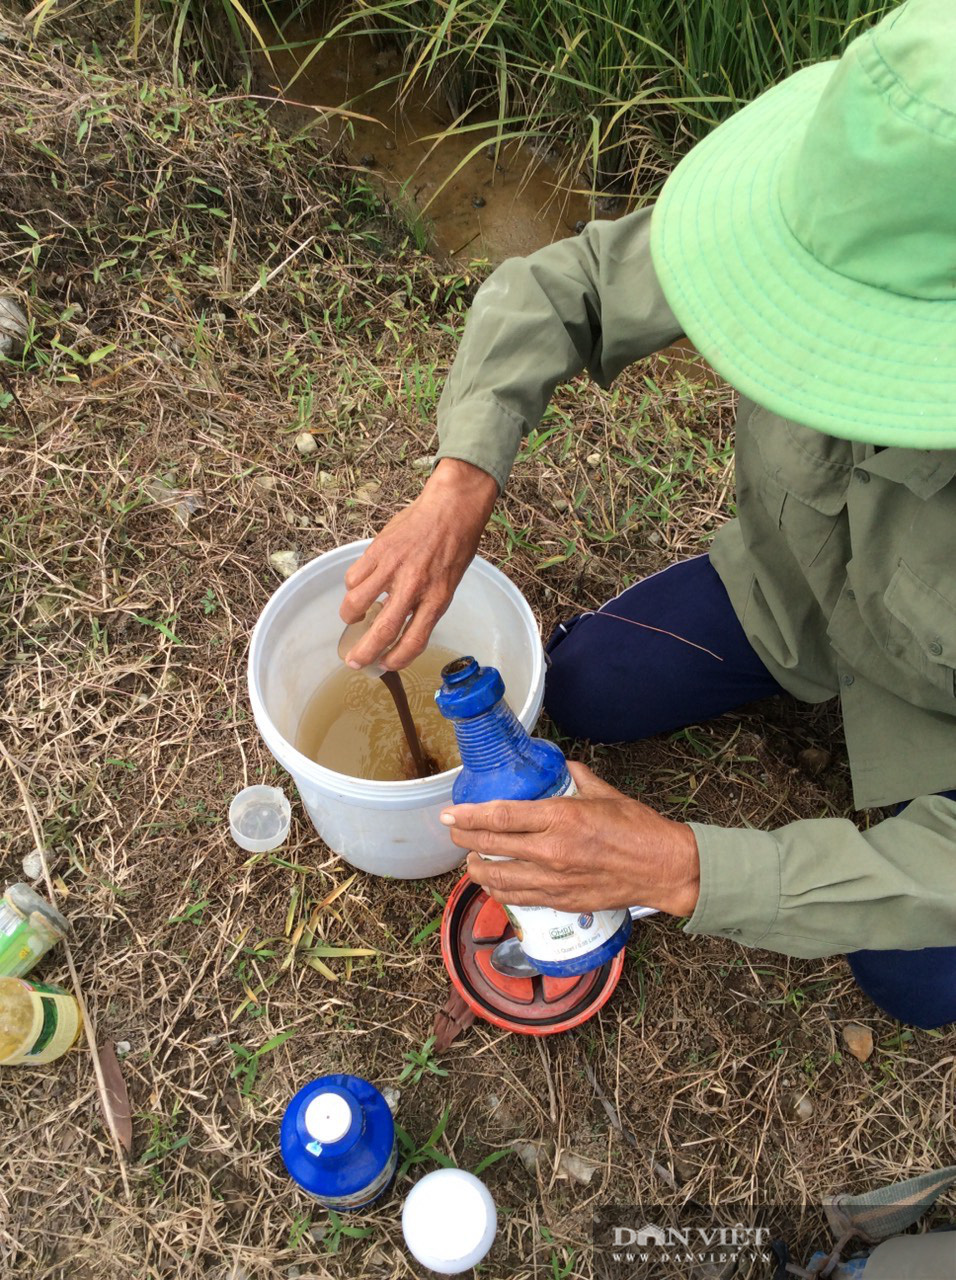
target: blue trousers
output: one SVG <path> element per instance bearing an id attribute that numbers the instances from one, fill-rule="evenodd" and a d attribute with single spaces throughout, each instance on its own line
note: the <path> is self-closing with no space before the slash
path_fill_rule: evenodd
<path id="1" fill-rule="evenodd" d="M 548 643 L 549 667 L 546 680 L 545 707 L 557 726 L 566 734 L 605 743 L 634 741 L 701 722 L 754 700 L 786 693 L 759 660 L 746 638 L 721 581 L 705 555 L 673 565 L 633 585 L 598 610 L 581 614 L 557 626 Z M 956 946 L 914 950 L 858 951 L 847 957 L 855 978 L 865 993 L 894 1018 L 928 1029 L 956 1020 Z M 956 801 L 956 791 L 942 793 Z"/>

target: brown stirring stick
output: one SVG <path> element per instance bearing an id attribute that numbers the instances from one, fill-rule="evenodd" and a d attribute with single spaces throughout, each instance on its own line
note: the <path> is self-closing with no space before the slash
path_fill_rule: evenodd
<path id="1" fill-rule="evenodd" d="M 403 682 L 398 671 L 380 670 L 378 674 L 393 699 L 414 764 L 417 778 L 426 778 L 439 771 L 438 766 L 424 753 L 411 712 Z M 358 623 L 348 625 L 343 632 L 337 647 L 338 656 L 344 662 L 350 651 L 371 626 L 383 606 L 377 602 L 370 607 L 364 619 Z"/>

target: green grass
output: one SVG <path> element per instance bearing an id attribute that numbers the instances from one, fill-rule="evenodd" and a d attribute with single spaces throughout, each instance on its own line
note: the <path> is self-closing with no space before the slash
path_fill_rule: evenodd
<path id="1" fill-rule="evenodd" d="M 457 109 L 456 130 L 473 128 L 475 116 L 496 121 L 500 140 L 539 136 L 571 142 L 573 168 L 585 170 L 594 190 L 627 177 L 652 155 L 661 169 L 728 114 L 792 71 L 841 52 L 847 41 L 893 5 L 887 0 L 666 0 L 389 0 L 383 3 L 354 0 L 325 38 L 370 27 L 405 50 L 404 94 L 423 84 L 428 91 L 439 87 Z M 299 47 L 301 62 L 307 65 L 311 49 Z M 304 0 L 295 13 L 313 8 L 313 0 Z M 646 162 L 641 187 L 647 186 Z"/>
<path id="2" fill-rule="evenodd" d="M 563 147 L 567 178 L 596 192 L 612 188 L 650 196 L 680 154 L 740 106 L 800 67 L 841 53 L 847 42 L 896 4 L 896 0 L 682 0 L 366 0 L 344 0 L 338 17 L 326 18 L 327 6 L 308 0 L 281 10 L 269 0 L 160 0 L 168 32 L 169 56 L 178 77 L 196 71 L 207 81 L 251 83 L 252 54 L 270 62 L 277 49 L 295 49 L 301 68 L 284 86 L 287 92 L 327 41 L 369 30 L 404 51 L 404 71 L 389 78 L 399 95 L 434 95 L 452 107 L 449 131 L 475 134 L 474 154 L 487 148 L 489 120 L 496 128 L 496 146 L 516 139 L 548 149 L 556 142 Z M 290 38 L 291 23 L 314 14 L 317 39 Z M 130 22 L 130 45 L 135 55 L 143 23 L 142 0 L 136 0 Z M 33 16 L 36 30 L 62 6 L 62 0 L 45 0 Z M 411 225 L 420 248 L 427 239 L 427 227 L 420 218 Z M 79 127 L 93 129 L 98 107 L 89 108 Z"/>

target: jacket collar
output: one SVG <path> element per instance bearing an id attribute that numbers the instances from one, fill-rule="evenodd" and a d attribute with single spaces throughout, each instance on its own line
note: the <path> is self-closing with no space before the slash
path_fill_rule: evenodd
<path id="1" fill-rule="evenodd" d="M 877 452 L 873 446 L 866 446 L 867 456 L 858 464 L 870 473 L 904 485 L 916 496 L 924 500 L 931 498 L 956 477 L 956 450 L 924 450 L 897 448 L 887 448 Z"/>

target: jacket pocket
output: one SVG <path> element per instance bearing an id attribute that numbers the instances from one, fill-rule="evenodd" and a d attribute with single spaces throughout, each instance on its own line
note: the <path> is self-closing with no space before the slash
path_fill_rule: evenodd
<path id="1" fill-rule="evenodd" d="M 886 650 L 889 655 L 915 668 L 935 686 L 956 698 L 956 602 L 941 594 L 936 588 L 925 581 L 904 561 L 900 560 L 898 567 L 891 578 L 883 597 L 888 616 Z"/>
<path id="2" fill-rule="evenodd" d="M 811 566 L 819 557 L 840 523 L 846 506 L 846 495 L 852 464 L 852 447 L 849 443 L 782 419 L 756 407 L 749 422 L 763 466 L 763 500 L 796 558 L 805 567 Z"/>

